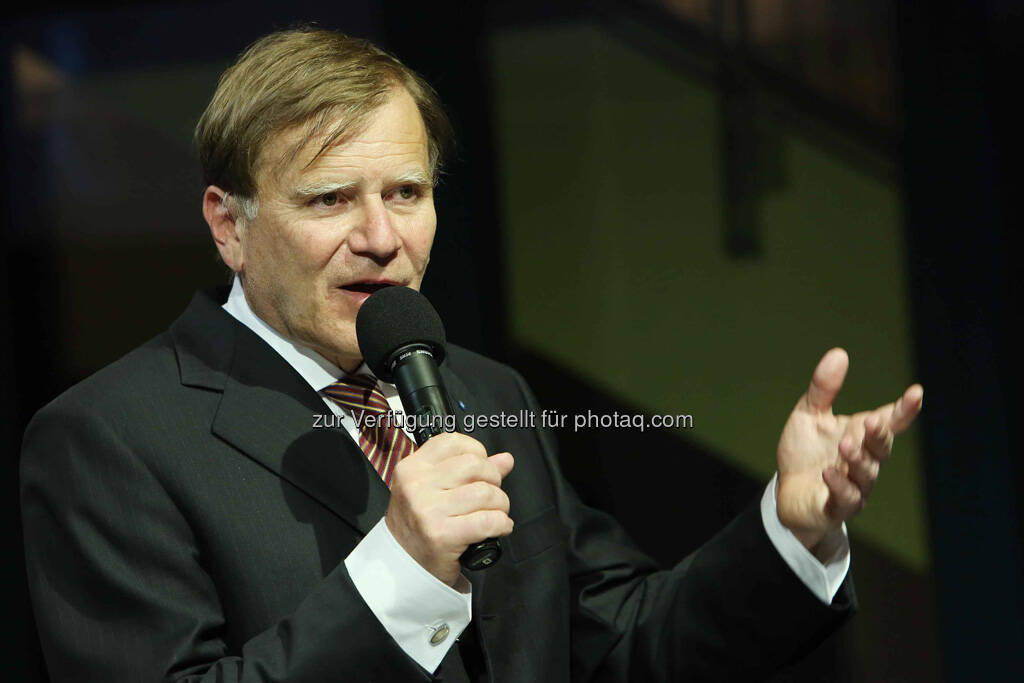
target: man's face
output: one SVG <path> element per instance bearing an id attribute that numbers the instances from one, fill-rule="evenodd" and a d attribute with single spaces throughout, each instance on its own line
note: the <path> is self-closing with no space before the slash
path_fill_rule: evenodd
<path id="1" fill-rule="evenodd" d="M 365 129 L 324 152 L 312 165 L 306 166 L 319 146 L 315 138 L 282 173 L 271 172 L 275 160 L 300 139 L 300 131 L 286 131 L 270 141 L 263 153 L 263 169 L 259 175 L 259 205 L 257 218 L 241 230 L 242 277 L 246 298 L 255 313 L 280 333 L 311 348 L 347 371 L 361 363 L 354 323 L 360 304 L 384 283 L 420 289 L 436 227 L 425 127 L 414 101 L 404 89 L 396 88 L 387 103 L 371 114 Z"/>

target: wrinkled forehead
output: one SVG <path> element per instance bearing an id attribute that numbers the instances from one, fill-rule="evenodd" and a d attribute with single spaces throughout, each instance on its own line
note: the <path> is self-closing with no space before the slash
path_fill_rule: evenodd
<path id="1" fill-rule="evenodd" d="M 260 192 L 278 181 L 286 181 L 301 175 L 304 171 L 315 166 L 318 160 L 330 149 L 344 144 L 366 127 L 368 118 L 373 117 L 374 111 L 360 121 L 345 121 L 340 119 L 319 121 L 313 120 L 283 128 L 272 134 L 259 150 L 255 166 L 254 178 Z"/>
<path id="2" fill-rule="evenodd" d="M 344 151 L 349 144 L 368 142 L 383 145 L 392 145 L 407 150 L 412 149 L 422 161 L 426 173 L 429 158 L 426 128 L 418 109 L 407 91 L 399 88 L 382 104 L 358 117 L 328 112 L 303 123 L 284 128 L 271 136 L 261 149 L 255 166 L 257 187 L 264 189 L 268 183 L 292 181 L 316 169 L 331 152 Z"/>

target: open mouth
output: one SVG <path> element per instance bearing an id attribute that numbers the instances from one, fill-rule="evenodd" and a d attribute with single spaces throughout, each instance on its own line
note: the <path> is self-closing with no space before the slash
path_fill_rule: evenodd
<path id="1" fill-rule="evenodd" d="M 364 294 L 368 296 L 383 288 L 398 284 L 390 281 L 381 281 L 373 282 L 365 281 L 351 283 L 341 286 L 340 288 L 347 291 L 355 293 Z"/>

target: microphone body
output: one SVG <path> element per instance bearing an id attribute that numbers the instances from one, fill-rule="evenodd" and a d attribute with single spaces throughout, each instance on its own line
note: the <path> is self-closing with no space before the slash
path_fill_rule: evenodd
<path id="1" fill-rule="evenodd" d="M 421 344 L 413 344 L 395 351 L 394 370 L 394 383 L 397 387 L 407 420 L 412 417 L 414 427 L 413 436 L 418 446 L 422 444 L 430 438 L 444 431 L 445 418 L 454 415 L 454 411 L 440 375 L 437 364 L 429 348 Z"/>
<path id="2" fill-rule="evenodd" d="M 415 420 L 414 438 L 418 446 L 424 444 L 428 439 L 445 431 L 446 418 L 455 418 L 455 413 L 432 352 L 427 345 L 415 343 L 395 350 L 391 363 L 393 376 L 407 419 L 411 417 Z M 460 564 L 468 570 L 478 570 L 490 567 L 501 557 L 502 550 L 498 539 L 487 539 L 469 546 L 460 557 Z"/>
<path id="3" fill-rule="evenodd" d="M 407 420 L 414 420 L 413 438 L 419 446 L 445 430 L 445 424 L 453 424 L 458 432 L 458 424 L 452 404 L 438 369 L 445 356 L 444 329 L 439 317 L 427 299 L 417 291 L 402 287 L 387 287 L 372 294 L 362 305 L 356 319 L 357 336 L 364 359 L 377 377 L 396 384 Z M 501 557 L 502 549 L 498 539 L 487 539 L 470 545 L 460 557 L 460 562 L 465 569 L 478 570 L 490 567 Z"/>

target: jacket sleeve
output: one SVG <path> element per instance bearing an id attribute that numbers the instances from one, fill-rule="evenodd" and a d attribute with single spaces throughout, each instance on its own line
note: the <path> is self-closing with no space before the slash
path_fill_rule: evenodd
<path id="1" fill-rule="evenodd" d="M 537 430 L 538 446 L 550 470 L 560 518 L 566 529 L 571 599 L 571 671 L 577 681 L 761 680 L 815 647 L 853 612 L 857 603 L 849 577 L 830 605 L 824 605 L 787 566 L 767 536 L 756 501 L 708 542 L 669 570 L 660 570 L 651 559 L 637 549 L 613 517 L 584 505 L 559 472 L 557 446 L 551 431 Z M 524 381 L 517 375 L 520 392 L 530 410 L 538 411 L 538 404 Z M 667 531 L 686 520 L 661 520 Z"/>
<path id="2" fill-rule="evenodd" d="M 59 400 L 38 413 L 26 432 L 21 463 L 21 496 L 28 578 L 39 633 L 50 676 L 54 683 L 100 681 L 260 682 L 346 680 L 377 681 L 430 681 L 430 676 L 402 652 L 366 606 L 341 563 L 290 614 L 244 644 L 240 652 L 230 654 L 222 636 L 224 620 L 215 586 L 203 567 L 202 550 L 175 502 L 140 457 L 119 436 L 115 420 Z"/>

